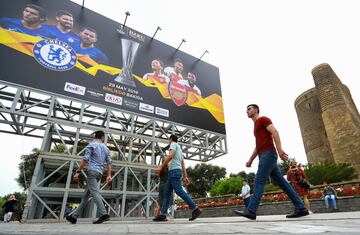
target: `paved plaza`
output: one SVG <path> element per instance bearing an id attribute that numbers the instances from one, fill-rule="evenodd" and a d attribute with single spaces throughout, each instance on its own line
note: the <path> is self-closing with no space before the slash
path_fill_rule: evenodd
<path id="1" fill-rule="evenodd" d="M 321 233 L 332 234 L 360 234 L 360 212 L 347 212 L 340 213 L 313 214 L 299 219 L 286 219 L 284 215 L 258 216 L 257 221 L 250 221 L 241 217 L 198 218 L 196 221 L 190 222 L 186 219 L 174 219 L 164 223 L 155 223 L 150 220 L 132 221 L 111 221 L 98 225 L 91 224 L 90 221 L 81 221 L 74 225 L 67 223 L 29 223 L 21 224 L 17 222 L 7 223 L 0 223 L 0 234 L 14 235 L 15 234 L 50 234 L 54 235 L 71 234 L 80 235 L 111 234 L 109 235 L 118 234 L 291 234 L 296 233 L 317 234 Z"/>

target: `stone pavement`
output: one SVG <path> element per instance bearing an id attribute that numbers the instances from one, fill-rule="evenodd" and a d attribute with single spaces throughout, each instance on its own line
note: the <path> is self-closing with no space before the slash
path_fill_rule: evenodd
<path id="1" fill-rule="evenodd" d="M 167 222 L 155 223 L 150 220 L 132 221 L 111 221 L 98 225 L 91 224 L 90 221 L 81 221 L 74 225 L 67 223 L 29 223 L 21 224 L 17 222 L 7 223 L 0 223 L 0 234 L 14 235 L 17 234 L 46 234 L 61 235 L 65 234 L 84 235 L 107 234 L 111 235 L 118 234 L 288 234 L 299 233 L 316 234 L 320 233 L 333 234 L 360 234 L 360 212 L 345 212 L 341 213 L 313 214 L 299 219 L 286 219 L 284 215 L 263 216 L 259 216 L 256 221 L 250 221 L 244 218 L 238 217 L 199 218 L 195 221 L 190 222 L 186 219 L 174 219 Z"/>

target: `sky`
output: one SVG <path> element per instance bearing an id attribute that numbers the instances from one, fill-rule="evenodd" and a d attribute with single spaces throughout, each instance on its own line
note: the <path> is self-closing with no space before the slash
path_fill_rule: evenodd
<path id="1" fill-rule="evenodd" d="M 355 104 L 360 108 L 360 86 L 358 80 L 360 76 L 360 39 L 359 26 L 360 18 L 358 1 L 324 0 L 271 0 L 231 1 L 195 0 L 170 1 L 164 0 L 101 0 L 85 0 L 85 7 L 104 15 L 120 23 L 124 22 L 126 10 L 131 13 L 127 20 L 126 25 L 151 37 L 159 25 L 163 29 L 156 34 L 156 39 L 176 48 L 184 37 L 186 43 L 182 44 L 180 50 L 199 58 L 206 49 L 210 52 L 202 58 L 206 62 L 219 67 L 226 122 L 228 154 L 209 162 L 226 168 L 228 174 L 242 171 L 255 172 L 259 161 L 255 160 L 251 168 L 246 168 L 245 164 L 255 147 L 255 140 L 253 134 L 253 121 L 246 116 L 246 106 L 251 103 L 259 104 L 261 115 L 270 117 L 280 134 L 283 148 L 288 155 L 303 164 L 307 163 L 294 103 L 295 99 L 302 93 L 314 86 L 311 69 L 322 63 L 328 63 L 333 69 L 343 83 L 349 87 Z M 20 161 L 21 154 L 30 152 L 32 148 L 40 146 L 41 140 L 19 136 L 0 134 L 0 138 L 2 149 L 0 171 L 0 195 L 20 190 L 14 179 L 18 174 L 17 166 Z M 198 163 L 187 161 L 188 166 Z M 80 5 L 83 0 L 73 0 Z"/>

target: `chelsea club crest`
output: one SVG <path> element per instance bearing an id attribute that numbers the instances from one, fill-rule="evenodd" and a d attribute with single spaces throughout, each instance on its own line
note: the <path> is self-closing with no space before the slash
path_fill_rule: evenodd
<path id="1" fill-rule="evenodd" d="M 51 70 L 60 71 L 66 71 L 71 69 L 75 66 L 77 59 L 76 53 L 73 48 L 66 43 L 58 40 L 52 39 L 47 39 L 39 41 L 35 44 L 33 49 L 34 57 L 41 65 Z"/>

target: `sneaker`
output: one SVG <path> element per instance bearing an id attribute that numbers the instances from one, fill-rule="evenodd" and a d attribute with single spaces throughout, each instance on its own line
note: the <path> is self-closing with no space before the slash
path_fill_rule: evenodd
<path id="1" fill-rule="evenodd" d="M 314 212 L 310 210 L 308 210 L 309 214 L 314 214 Z"/>
<path id="2" fill-rule="evenodd" d="M 67 221 L 68 221 L 72 224 L 76 224 L 77 223 L 77 219 L 73 217 L 68 215 L 68 216 L 65 217 Z"/>
<path id="3" fill-rule="evenodd" d="M 167 217 L 164 215 L 157 215 L 159 216 L 155 216 L 153 219 L 154 222 L 164 222 L 168 221 Z"/>
<path id="4" fill-rule="evenodd" d="M 110 219 L 109 215 L 107 214 L 100 216 L 98 220 L 94 221 L 93 224 L 100 224 L 106 221 L 109 221 Z"/>
<path id="5" fill-rule="evenodd" d="M 202 210 L 198 208 L 197 208 L 192 211 L 192 215 L 190 219 L 189 217 L 189 221 L 192 221 L 196 219 L 202 212 Z"/>
<path id="6" fill-rule="evenodd" d="M 296 218 L 305 216 L 309 215 L 309 213 L 308 209 L 305 208 L 303 209 L 296 208 L 294 212 L 292 214 L 286 215 L 286 218 Z"/>
<path id="7" fill-rule="evenodd" d="M 237 210 L 233 210 L 234 213 L 240 216 L 242 216 L 252 220 L 256 220 L 256 214 L 251 212 L 246 209 L 243 211 Z"/>

